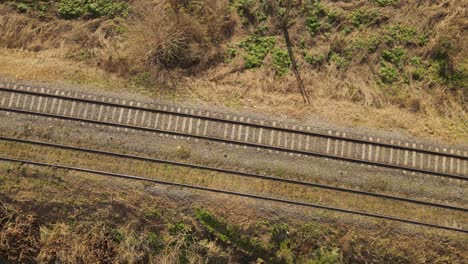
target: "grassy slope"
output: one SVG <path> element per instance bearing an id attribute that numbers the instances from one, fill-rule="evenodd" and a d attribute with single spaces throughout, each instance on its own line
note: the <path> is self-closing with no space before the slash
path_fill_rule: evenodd
<path id="1" fill-rule="evenodd" d="M 178 99 L 200 100 L 235 108 L 250 108 L 272 113 L 279 113 L 302 119 L 319 117 L 346 126 L 362 126 L 408 132 L 413 135 L 457 142 L 466 142 L 468 135 L 466 124 L 466 38 L 461 38 L 464 22 L 460 17 L 465 7 L 453 1 L 441 1 L 419 4 L 408 1 L 383 1 L 381 6 L 379 1 L 325 1 L 307 6 L 310 1 L 303 1 L 303 5 L 295 8 L 292 14 L 294 22 L 290 31 L 303 78 L 313 98 L 312 106 L 304 106 L 297 91 L 294 76 L 283 67 L 288 63 L 280 51 L 284 49 L 284 42 L 272 19 L 261 19 L 265 13 L 257 1 L 235 1 L 234 6 L 222 1 L 206 1 L 206 5 L 174 6 L 160 1 L 130 2 L 128 19 L 123 18 L 120 9 L 98 15 L 85 9 L 80 17 L 65 20 L 58 1 L 47 1 L 40 4 L 26 4 L 25 10 L 17 5 L 30 2 L 17 0 L 0 5 L 0 26 L 1 30 L 0 41 L 8 48 L 0 51 L 4 62 L 0 67 L 0 74 L 7 77 L 30 80 L 59 81 L 84 84 L 101 88 L 136 90 Z M 272 36 L 276 45 L 261 49 L 264 36 Z M 382 73 L 395 73 L 394 83 L 384 83 Z M 251 45 L 249 40 L 256 39 L 258 45 Z M 250 65 L 253 69 L 245 70 L 245 65 Z M 284 71 L 282 78 L 275 73 Z M 120 1 L 102 1 L 116 4 Z M 11 50 L 19 47 L 26 50 Z"/>

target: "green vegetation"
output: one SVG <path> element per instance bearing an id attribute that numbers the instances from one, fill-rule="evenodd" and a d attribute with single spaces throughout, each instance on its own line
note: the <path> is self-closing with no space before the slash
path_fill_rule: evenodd
<path id="1" fill-rule="evenodd" d="M 72 19 L 77 18 L 83 15 L 86 10 L 86 6 L 82 0 L 61 0 L 58 5 L 58 14 L 62 17 L 66 19 Z"/>
<path id="2" fill-rule="evenodd" d="M 239 44 L 240 48 L 244 49 L 245 53 L 244 57 L 246 68 L 249 69 L 260 67 L 263 63 L 263 60 L 268 53 L 272 50 L 276 43 L 275 37 L 261 37 L 256 35 L 252 35 L 240 43 Z"/>
<path id="3" fill-rule="evenodd" d="M 125 16 L 129 9 L 129 5 L 124 2 L 118 2 L 111 0 L 61 0 L 58 4 L 57 11 L 60 17 L 67 19 L 74 19 L 82 16 L 87 13 L 92 17 L 107 17 L 111 18 L 117 16 Z"/>
<path id="4" fill-rule="evenodd" d="M 366 9 L 358 9 L 352 13 L 350 17 L 350 21 L 352 22 L 355 27 L 363 27 L 374 24 L 380 15 L 378 11 L 374 10 Z"/>
<path id="5" fill-rule="evenodd" d="M 326 56 L 322 54 L 311 54 L 307 53 L 303 55 L 305 56 L 304 57 L 305 61 L 312 65 L 316 67 L 318 67 L 322 66 L 326 59 Z"/>
<path id="6" fill-rule="evenodd" d="M 278 48 L 274 48 L 272 51 L 272 55 L 273 59 L 272 63 L 272 67 L 274 70 L 276 75 L 280 77 L 284 77 L 287 73 L 288 72 L 290 67 L 291 67 L 291 61 L 290 59 L 287 51 Z"/>
<path id="7" fill-rule="evenodd" d="M 382 58 L 386 61 L 391 63 L 398 67 L 402 67 L 403 61 L 405 57 L 406 53 L 404 49 L 400 47 L 397 47 L 390 50 L 387 50 L 383 51 L 382 56 Z"/>
<path id="8" fill-rule="evenodd" d="M 397 4 L 399 0 L 369 0 L 372 2 L 376 4 L 377 4 L 382 7 L 387 6 L 393 5 Z"/>
<path id="9" fill-rule="evenodd" d="M 333 25 L 335 25 L 340 19 L 340 14 L 335 10 L 329 10 L 319 1 L 309 0 L 304 3 L 303 11 L 305 15 L 305 29 L 309 32 L 311 36 L 314 36 L 321 32 L 327 32 L 331 30 Z"/>
<path id="10" fill-rule="evenodd" d="M 347 68 L 350 64 L 349 57 L 351 56 L 344 56 L 337 53 L 332 53 L 330 57 L 330 61 L 334 63 L 337 68 L 340 69 Z"/>
<path id="11" fill-rule="evenodd" d="M 127 16 L 131 6 L 126 2 L 122 0 L 68 0 L 46 1 L 39 1 L 17 0 L 15 4 L 16 10 L 21 13 L 31 12 L 41 17 L 45 16 L 46 13 L 55 13 L 58 17 L 66 19 L 76 19 L 84 16 L 88 18 L 92 18 L 103 17 L 108 18 L 123 17 Z"/>
<path id="12" fill-rule="evenodd" d="M 422 43 L 419 40 L 421 39 L 421 35 L 419 35 L 416 29 L 412 27 L 399 24 L 395 25 L 392 25 L 386 28 L 386 30 L 384 34 L 384 38 L 387 44 L 394 46 L 397 45 L 418 44 Z"/>
<path id="13" fill-rule="evenodd" d="M 438 45 L 435 49 L 432 55 L 433 65 L 435 69 L 438 79 L 444 83 L 452 86 L 453 87 L 459 87 L 467 91 L 468 73 L 466 67 L 466 59 L 462 65 L 457 68 L 451 58 L 450 53 L 454 52 L 455 48 L 452 43 L 450 39 L 445 37 L 441 39 Z"/>
<path id="14" fill-rule="evenodd" d="M 385 63 L 381 66 L 381 68 L 379 73 L 383 83 L 387 84 L 391 84 L 395 82 L 399 79 L 399 75 L 398 71 L 393 67 L 395 66 Z"/>

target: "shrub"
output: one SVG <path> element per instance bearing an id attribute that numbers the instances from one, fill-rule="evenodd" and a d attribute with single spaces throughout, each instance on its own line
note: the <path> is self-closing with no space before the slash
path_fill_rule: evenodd
<path id="1" fill-rule="evenodd" d="M 79 17 L 84 14 L 85 10 L 85 4 L 84 0 L 61 0 L 58 5 L 58 14 L 62 17 L 66 19 L 71 19 Z"/>
<path id="2" fill-rule="evenodd" d="M 387 27 L 384 36 L 387 44 L 392 45 L 402 45 L 413 44 L 423 46 L 428 42 L 429 38 L 428 34 L 419 34 L 415 28 L 408 26 L 401 25 L 397 24 L 399 25 L 394 25 Z"/>
<path id="3" fill-rule="evenodd" d="M 321 24 L 318 18 L 315 14 L 310 14 L 306 19 L 306 28 L 309 33 L 313 36 L 318 32 L 321 26 Z"/>
<path id="4" fill-rule="evenodd" d="M 332 10 L 330 11 L 326 9 L 324 5 L 318 1 L 306 1 L 304 8 L 306 17 L 305 21 L 305 25 L 306 29 L 312 36 L 316 35 L 319 31 L 329 31 L 332 27 L 331 25 L 339 20 L 339 12 Z"/>
<path id="5" fill-rule="evenodd" d="M 251 69 L 254 68 L 259 67 L 263 64 L 263 60 L 265 57 L 271 50 L 275 46 L 276 41 L 274 37 L 260 37 L 256 35 L 252 35 L 245 40 L 240 43 L 239 47 L 243 48 L 246 52 L 244 56 L 245 64 L 247 69 Z"/>
<path id="6" fill-rule="evenodd" d="M 381 41 L 378 37 L 374 36 L 369 39 L 367 43 L 368 50 L 370 53 L 374 53 L 378 48 L 381 43 Z"/>
<path id="7" fill-rule="evenodd" d="M 383 83 L 387 84 L 391 84 L 397 81 L 399 77 L 398 75 L 398 71 L 391 65 L 385 65 L 385 64 L 381 66 L 381 68 L 379 74 Z"/>
<path id="8" fill-rule="evenodd" d="M 413 69 L 411 73 L 411 78 L 414 80 L 419 80 L 417 81 L 423 80 L 427 72 L 427 65 L 425 65 L 422 61 L 421 57 L 415 56 L 410 59 L 410 63 L 413 67 Z"/>
<path id="9" fill-rule="evenodd" d="M 319 55 L 315 54 L 305 54 L 304 57 L 305 61 L 312 65 L 316 67 L 320 67 L 323 64 L 325 60 L 325 56 L 322 54 Z"/>
<path id="10" fill-rule="evenodd" d="M 66 19 L 72 19 L 77 18 L 81 16 L 87 12 L 93 17 L 107 17 L 111 18 L 117 16 L 123 15 L 124 16 L 128 13 L 129 5 L 124 2 L 115 2 L 112 0 L 90 0 L 92 1 L 84 0 L 61 0 L 58 5 L 58 15 Z"/>
<path id="11" fill-rule="evenodd" d="M 353 23 L 355 27 L 361 27 L 373 24 L 377 19 L 380 15 L 378 11 L 365 9 L 360 9 L 353 12 L 350 17 L 351 22 Z"/>
<path id="12" fill-rule="evenodd" d="M 336 66 L 339 69 L 347 68 L 349 66 L 350 62 L 347 58 L 337 53 L 332 53 L 330 57 L 330 61 L 332 61 Z"/>
<path id="13" fill-rule="evenodd" d="M 468 74 L 466 68 L 466 62 L 460 66 L 462 67 L 456 65 L 451 55 L 456 51 L 456 47 L 454 47 L 452 42 L 449 38 L 445 37 L 438 41 L 439 42 L 432 52 L 432 66 L 435 70 L 437 77 L 442 83 L 451 85 L 452 87 L 465 89 L 466 92 L 466 86 L 468 78 Z"/>
<path id="14" fill-rule="evenodd" d="M 291 61 L 287 51 L 279 49 L 280 48 L 276 48 L 272 50 L 272 58 L 273 56 L 272 68 L 274 69 L 276 76 L 280 77 L 284 77 L 287 73 L 288 72 L 290 67 L 291 67 Z"/>
<path id="15" fill-rule="evenodd" d="M 255 16 L 252 12 L 252 10 L 255 4 L 255 0 L 236 0 L 232 5 L 232 6 L 237 12 L 242 19 L 242 24 L 247 25 L 255 20 Z"/>
<path id="16" fill-rule="evenodd" d="M 30 6 L 28 4 L 24 3 L 18 3 L 16 6 L 17 11 L 21 13 L 23 13 L 27 12 L 30 8 Z"/>
<path id="17" fill-rule="evenodd" d="M 400 47 L 397 47 L 391 50 L 385 50 L 382 54 L 382 58 L 386 61 L 391 63 L 397 66 L 401 67 L 403 60 L 404 59 L 406 54 L 405 50 Z"/>
<path id="18" fill-rule="evenodd" d="M 128 11 L 129 7 L 127 3 L 121 2 L 115 2 L 111 0 L 95 0 L 88 3 L 87 8 L 88 12 L 94 17 L 110 17 L 110 18 L 114 17 L 118 15 L 126 15 Z"/>

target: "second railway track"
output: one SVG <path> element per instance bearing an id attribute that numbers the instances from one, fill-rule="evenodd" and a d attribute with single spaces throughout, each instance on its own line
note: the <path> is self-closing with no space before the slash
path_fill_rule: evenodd
<path id="1" fill-rule="evenodd" d="M 127 128 L 131 128 L 197 138 L 299 154 L 317 156 L 378 166 L 402 169 L 414 172 L 426 173 L 464 180 L 468 179 L 468 154 L 466 150 L 457 150 L 440 147 L 426 146 L 419 144 L 376 138 L 360 139 L 348 137 L 343 133 L 337 136 L 338 132 L 320 133 L 312 131 L 308 128 L 296 127 L 289 128 L 277 123 L 235 116 L 226 115 L 165 106 L 145 102 L 127 101 L 108 97 L 92 96 L 64 91 L 6 83 L 0 83 L 0 110 L 33 115 L 38 115 L 106 125 L 115 125 Z"/>

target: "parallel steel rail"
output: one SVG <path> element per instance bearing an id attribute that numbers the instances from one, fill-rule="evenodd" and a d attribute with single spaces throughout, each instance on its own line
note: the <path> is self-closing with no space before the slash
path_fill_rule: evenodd
<path id="1" fill-rule="evenodd" d="M 363 216 L 377 219 L 388 220 L 402 223 L 434 228 L 450 231 L 465 233 L 468 233 L 468 230 L 422 222 L 389 216 L 358 211 L 328 206 L 278 198 L 267 196 L 263 196 L 247 193 L 237 192 L 199 186 L 159 180 L 132 175 L 108 172 L 96 170 L 77 167 L 67 166 L 56 164 L 52 164 L 27 160 L 15 159 L 4 157 L 0 157 L 0 161 L 26 164 L 36 166 L 48 167 L 67 170 L 87 173 L 104 176 L 128 179 L 133 180 L 144 181 L 162 185 L 179 187 L 231 195 L 262 200 L 306 207 L 326 210 L 355 215 Z"/>
<path id="2" fill-rule="evenodd" d="M 126 103 L 112 98 L 103 98 L 85 96 L 56 90 L 52 92 L 44 88 L 29 87 L 0 83 L 0 111 L 6 111 L 90 123 L 98 125 L 114 126 L 151 132 L 155 132 L 252 147 L 297 154 L 321 157 L 351 162 L 403 170 L 452 178 L 462 180 L 468 179 L 468 157 L 465 150 L 451 150 L 442 152 L 436 147 L 418 148 L 393 144 L 377 142 L 381 139 L 365 140 L 301 130 L 255 123 L 236 117 L 232 120 L 226 117 L 212 117 L 219 114 L 206 113 L 206 115 L 189 113 L 187 109 L 158 109 L 158 105 L 143 104 L 139 102 Z"/>
<path id="3" fill-rule="evenodd" d="M 0 135 L 0 140 L 19 143 L 69 150 L 109 156 L 121 158 L 137 160 L 154 163 L 167 164 L 177 166 L 210 171 L 211 171 L 245 177 L 255 178 L 305 186 L 331 190 L 333 191 L 357 194 L 367 196 L 380 198 L 399 201 L 421 205 L 446 209 L 459 211 L 468 212 L 468 208 L 450 205 L 436 203 L 390 195 L 376 193 L 322 184 L 315 183 L 306 181 L 302 181 L 283 178 L 270 175 L 264 175 L 220 168 L 180 162 L 165 160 L 142 156 L 127 154 L 74 146 L 31 140 L 1 136 Z"/>

